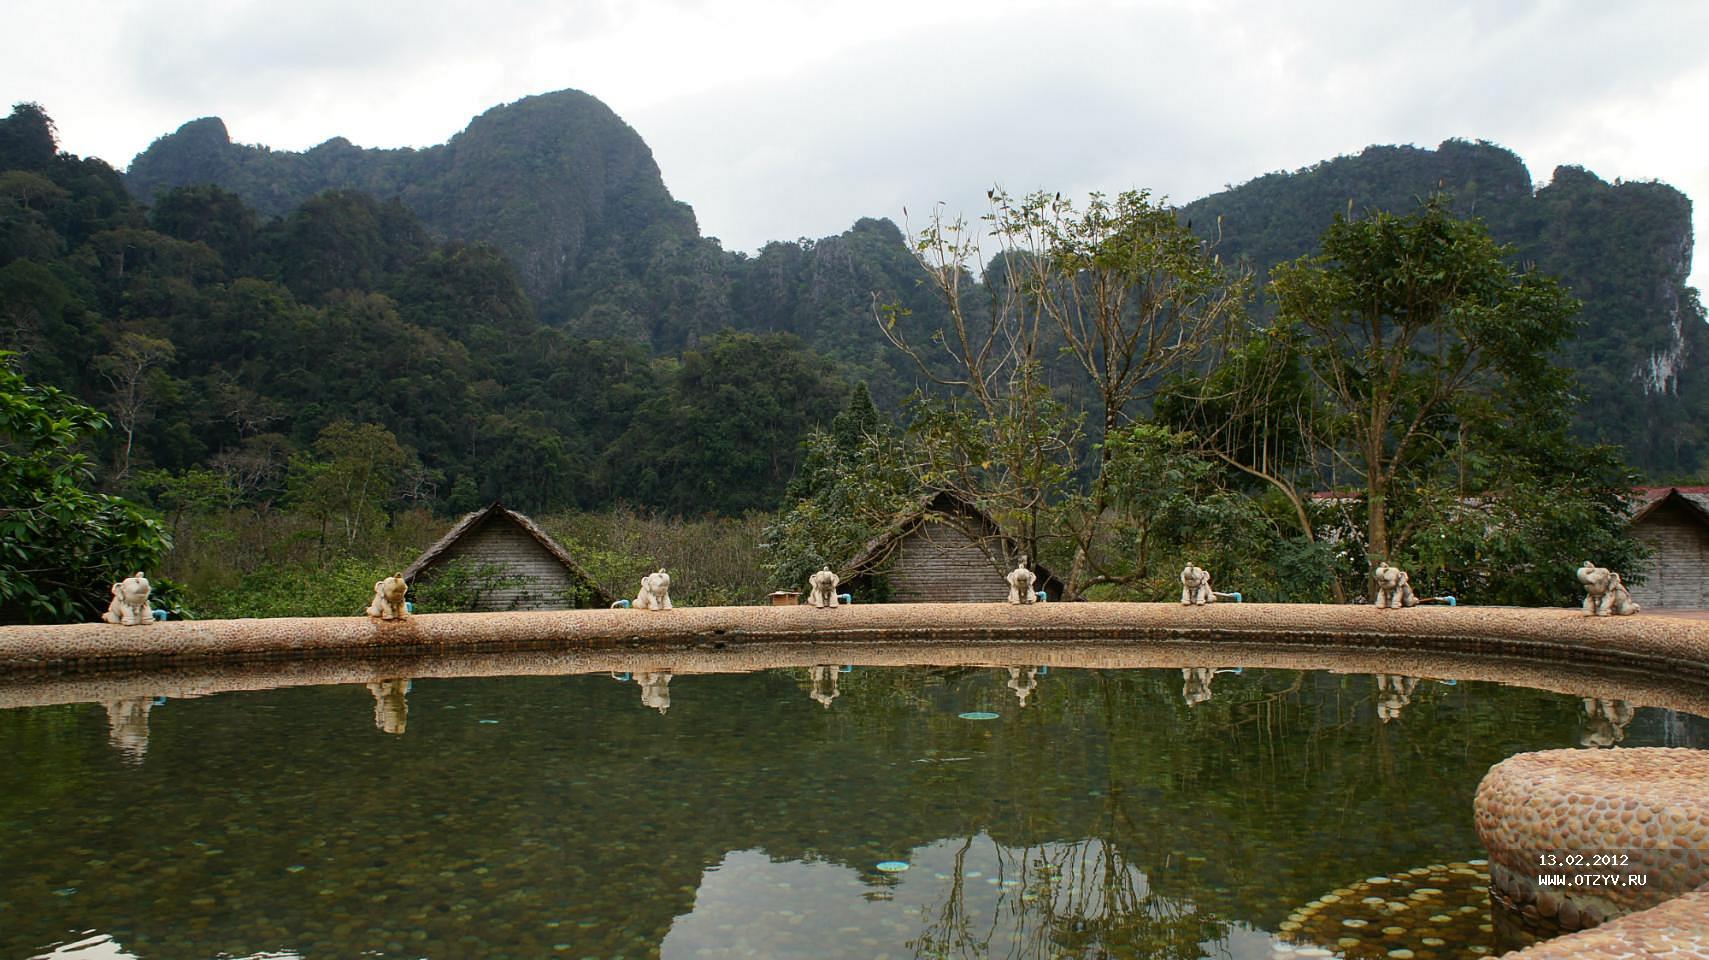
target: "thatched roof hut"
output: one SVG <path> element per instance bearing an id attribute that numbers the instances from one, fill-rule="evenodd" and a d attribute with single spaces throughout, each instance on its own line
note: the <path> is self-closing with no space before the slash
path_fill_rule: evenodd
<path id="1" fill-rule="evenodd" d="M 433 582 L 450 565 L 460 561 L 491 574 L 492 587 L 481 592 L 473 609 L 484 611 L 569 609 L 579 607 L 607 607 L 613 600 L 571 556 L 567 551 L 527 516 L 495 503 L 465 516 L 440 539 L 416 559 L 401 575 L 414 588 Z"/>
<path id="2" fill-rule="evenodd" d="M 969 500 L 949 492 L 939 492 L 927 498 L 866 544 L 861 553 L 839 571 L 843 589 L 853 594 L 856 601 L 929 602 L 1002 602 L 1008 597 L 1006 574 L 1013 569 L 1022 551 L 1019 543 L 1002 532 L 993 520 Z M 1052 602 L 1065 599 L 1066 585 L 1042 565 L 1028 563 L 1037 576 L 1037 586 Z"/>
<path id="3" fill-rule="evenodd" d="M 1687 487 L 1647 487 L 1637 491 L 1639 505 L 1628 526 L 1630 534 L 1651 548 L 1653 555 L 1650 571 L 1644 583 L 1629 587 L 1634 599 L 1648 608 L 1709 608 L 1709 486 Z"/>

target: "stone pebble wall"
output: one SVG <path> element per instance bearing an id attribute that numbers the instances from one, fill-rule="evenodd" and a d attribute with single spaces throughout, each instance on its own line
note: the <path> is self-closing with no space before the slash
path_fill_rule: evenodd
<path id="1" fill-rule="evenodd" d="M 1505 954 L 1506 960 L 1709 960 L 1709 892 L 1702 891 L 1682 896 L 1656 907 L 1624 917 L 1596 928 Z"/>
<path id="2" fill-rule="evenodd" d="M 587 610 L 422 615 L 388 623 L 363 617 L 166 622 L 128 628 L 100 623 L 37 627 L 0 625 L 0 674 L 39 670 L 105 669 L 144 666 L 525 649 L 616 650 L 669 645 L 731 648 L 782 641 L 919 645 L 940 642 L 1120 644 L 1135 640 L 1249 642 L 1275 648 L 1333 646 L 1339 650 L 1449 652 L 1665 675 L 1709 687 L 1709 622 L 1654 616 L 1591 619 L 1572 609 L 1438 607 L 1382 611 L 1369 606 L 1220 603 L 1200 608 L 1168 603 L 1057 603 L 1022 606 L 992 604 L 879 604 L 820 609 L 806 606 L 681 608 L 671 611 Z"/>
<path id="3" fill-rule="evenodd" d="M 102 703 L 138 697 L 186 698 L 227 692 L 300 686 L 373 683 L 389 679 L 574 675 L 605 672 L 711 674 L 842 664 L 866 667 L 906 666 L 1125 669 L 1241 666 L 1371 675 L 1382 674 L 1501 683 L 1709 716 L 1709 685 L 1667 674 L 1610 671 L 1606 667 L 1417 649 L 1335 648 L 1323 644 L 1286 646 L 1262 640 L 1214 643 L 1178 638 L 1132 641 L 970 642 L 938 638 L 918 643 L 816 642 L 812 638 L 778 637 L 762 643 L 654 643 L 591 647 L 528 644 L 519 649 L 350 650 L 341 655 L 286 659 L 186 660 L 152 666 L 106 665 L 94 669 L 33 669 L 0 675 L 0 708 L 72 703 Z"/>
<path id="4" fill-rule="evenodd" d="M 1635 916 L 1709 884 L 1709 751 L 1662 748 L 1632 748 L 1606 751 L 1552 750 L 1516 755 L 1494 766 L 1481 783 L 1474 802 L 1476 828 L 1489 854 L 1492 904 L 1525 936 L 1540 937 L 1597 928 L 1617 917 Z M 1539 875 L 1562 877 L 1566 885 L 1538 884 Z M 1699 917 L 1694 935 L 1702 942 L 1704 917 Z M 1583 944 L 1582 935 L 1551 943 Z M 1652 927 L 1637 923 L 1629 938 Z M 1643 877 L 1642 886 L 1628 882 L 1631 877 Z"/>

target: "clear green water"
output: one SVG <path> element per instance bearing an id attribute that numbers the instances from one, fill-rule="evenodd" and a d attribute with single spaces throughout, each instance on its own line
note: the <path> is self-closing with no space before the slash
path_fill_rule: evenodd
<path id="1" fill-rule="evenodd" d="M 659 689 L 607 676 L 416 681 L 408 692 L 359 686 L 303 688 L 112 707 L 93 704 L 0 711 L 0 958 L 425 957 L 1072 957 L 1267 958 L 1313 955 L 1467 957 L 1494 950 L 1470 806 L 1477 782 L 1491 764 L 1518 751 L 1604 742 L 1709 746 L 1709 721 L 1648 708 L 1591 719 L 1578 698 L 1480 683 L 1420 681 L 1403 702 L 1371 676 L 1261 669 L 1216 675 L 1209 696 L 1179 671 L 1048 670 L 1021 707 L 1006 669 L 860 669 L 822 673 L 823 706 L 808 670 L 675 677 L 662 713 Z M 1300 906 L 1339 889 L 1429 866 L 1433 902 L 1360 927 L 1283 929 Z"/>

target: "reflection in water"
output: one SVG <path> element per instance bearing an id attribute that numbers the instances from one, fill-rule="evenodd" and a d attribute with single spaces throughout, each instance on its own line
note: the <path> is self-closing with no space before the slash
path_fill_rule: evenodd
<path id="1" fill-rule="evenodd" d="M 1024 668 L 1010 665 L 1007 669 L 1010 678 L 1006 686 L 1016 694 L 1020 707 L 1024 709 L 1027 705 L 1027 701 L 1038 685 L 1039 667 Z"/>
<path id="2" fill-rule="evenodd" d="M 1245 668 L 1218 668 L 1190 667 L 1181 669 L 1183 680 L 1183 696 L 1189 708 L 1212 700 L 1211 684 L 1217 674 L 1241 674 Z"/>
<path id="3" fill-rule="evenodd" d="M 807 671 L 807 666 L 748 674 L 692 674 L 692 692 L 664 723 L 633 709 L 636 690 L 606 675 L 376 682 L 373 720 L 383 728 L 410 707 L 408 738 L 375 735 L 353 691 L 394 668 L 337 685 L 177 699 L 144 764 L 120 763 L 107 746 L 106 713 L 93 704 L 0 710 L 0 957 L 102 956 L 61 946 L 105 932 L 134 957 L 516 957 L 807 958 L 938 957 L 1283 960 L 1359 937 L 1371 947 L 1440 960 L 1473 960 L 1428 940 L 1471 947 L 1489 919 L 1475 900 L 1460 904 L 1436 870 L 1378 904 L 1336 892 L 1364 877 L 1391 877 L 1418 866 L 1473 864 L 1481 854 L 1470 811 L 1476 784 L 1493 763 L 1519 752 L 1578 744 L 1587 713 L 1579 697 L 1473 682 L 1418 685 L 1402 723 L 1370 725 L 1373 700 L 1363 672 L 1073 669 L 1029 669 L 1021 652 L 955 667 Z M 1709 720 L 1637 707 L 1622 745 L 1709 743 Z M 632 674 L 647 707 L 668 705 L 669 669 Z M 1182 708 L 1182 680 L 1215 698 Z M 1471 926 L 1441 937 L 1439 914 Z M 143 705 L 113 711 L 116 734 Z M 1292 917 L 1334 895 L 1344 906 Z M 1037 680 L 1021 711 L 1014 698 Z"/>
<path id="4" fill-rule="evenodd" d="M 1217 672 L 1214 668 L 1189 667 L 1181 669 L 1183 680 L 1183 696 L 1188 707 L 1196 706 L 1212 699 L 1211 683 Z"/>
<path id="5" fill-rule="evenodd" d="M 1143 867 L 1124 858 L 1118 845 L 1096 838 L 1013 846 L 982 832 L 970 836 L 935 840 L 901 852 L 910 868 L 887 876 L 817 860 L 784 859 L 759 849 L 730 851 L 700 876 L 693 909 L 675 919 L 661 946 L 662 956 L 719 960 L 752 957 L 866 957 L 882 954 L 933 958 L 1146 956 L 1151 957 L 1277 957 L 1276 939 L 1247 925 L 1206 913 L 1190 900 L 1155 889 Z M 829 940 L 825 926 L 801 921 L 823 914 L 825 903 L 847 904 Z M 901 944 L 900 953 L 880 945 Z"/>
<path id="6" fill-rule="evenodd" d="M 1590 698 L 1583 698 L 1582 704 L 1586 719 L 1580 739 L 1581 745 L 1587 747 L 1611 747 L 1625 740 L 1626 728 L 1635 716 L 1635 711 L 1628 701 Z"/>
<path id="7" fill-rule="evenodd" d="M 810 698 L 828 709 L 834 700 L 839 696 L 838 681 L 839 672 L 837 666 L 827 665 L 818 665 L 811 668 L 810 672 L 812 684 Z"/>
<path id="8" fill-rule="evenodd" d="M 1398 718 L 1402 712 L 1412 701 L 1412 696 L 1419 683 L 1419 678 L 1394 674 L 1376 674 L 1377 692 L 1377 713 L 1383 724 Z"/>
<path id="9" fill-rule="evenodd" d="M 634 675 L 634 680 L 641 688 L 641 701 L 644 706 L 657 709 L 660 714 L 665 714 L 671 706 L 669 687 L 672 674 L 668 671 L 640 672 Z"/>
<path id="10" fill-rule="evenodd" d="M 366 684 L 367 688 L 374 697 L 374 722 L 376 727 L 387 734 L 402 735 L 406 732 L 408 712 L 407 696 L 413 683 L 408 679 L 390 679 Z"/>
<path id="11" fill-rule="evenodd" d="M 109 726 L 109 742 L 131 763 L 142 763 L 148 750 L 149 738 L 149 714 L 155 700 L 150 697 L 139 697 L 110 702 L 105 705 Z"/>
<path id="12" fill-rule="evenodd" d="M 41 952 L 32 955 L 31 960 L 124 960 L 139 960 L 139 954 L 132 952 L 111 936 L 91 930 L 80 931 L 79 939 L 51 945 Z M 232 960 L 298 960 L 302 955 L 293 951 L 264 951 L 240 957 L 233 957 Z"/>

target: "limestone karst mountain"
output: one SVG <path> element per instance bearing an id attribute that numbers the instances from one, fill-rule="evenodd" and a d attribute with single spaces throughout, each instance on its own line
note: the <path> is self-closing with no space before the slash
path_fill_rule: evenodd
<path id="1" fill-rule="evenodd" d="M 926 301 L 898 230 L 885 221 L 864 220 L 838 238 L 770 244 L 753 257 L 727 253 L 700 236 L 690 207 L 670 197 L 644 140 L 598 100 L 577 91 L 559 91 L 492 108 L 444 145 L 418 150 L 363 150 L 338 137 L 300 154 L 232 143 L 219 119 L 193 120 L 136 157 L 126 184 L 145 201 L 174 186 L 210 181 L 235 192 L 264 214 L 284 215 L 318 191 L 337 188 L 402 200 L 428 227 L 447 237 L 495 244 L 510 261 L 542 319 L 576 335 L 636 339 L 668 353 L 720 328 L 796 332 L 822 352 L 856 365 L 882 399 L 903 390 L 901 367 L 888 366 L 869 309 L 872 292 L 908 303 L 918 322 L 929 325 L 936 305 Z M 1539 188 L 1515 154 L 1491 143 L 1451 140 L 1434 149 L 1382 145 L 1296 171 L 1269 174 L 1183 206 L 1182 213 L 1232 257 L 1246 257 L 1261 279 L 1272 264 L 1313 252 L 1320 232 L 1336 214 L 1376 208 L 1406 211 L 1431 192 L 1448 191 L 1462 212 L 1484 218 L 1497 238 L 1515 246 L 1517 257 L 1559 276 L 1583 303 L 1584 328 L 1564 359 L 1577 372 L 1585 400 L 1579 432 L 1623 445 L 1633 463 L 1656 476 L 1689 473 L 1709 455 L 1709 332 L 1695 291 L 1686 286 L 1692 251 L 1689 198 L 1663 183 L 1603 181 L 1581 167 L 1561 167 Z"/>
<path id="2" fill-rule="evenodd" d="M 1518 155 L 1490 143 L 1450 140 L 1433 150 L 1402 146 L 1377 146 L 1291 173 L 1272 173 L 1186 205 L 1181 211 L 1229 257 L 1246 258 L 1260 278 L 1277 262 L 1308 254 L 1335 215 L 1372 209 L 1407 210 L 1430 193 L 1448 191 L 1461 214 L 1483 218 L 1497 240 L 1513 245 L 1518 259 L 1559 278 L 1583 303 L 1581 329 L 1563 359 L 1577 374 L 1585 404 L 1578 423 L 1582 435 L 1623 445 L 1631 462 L 1652 473 L 1684 474 L 1699 466 L 1709 451 L 1709 329 L 1696 291 L 1686 285 L 1692 262 L 1691 200 L 1675 188 L 1656 182 L 1607 182 L 1579 166 L 1558 166 L 1548 183 L 1536 186 Z"/>
<path id="3" fill-rule="evenodd" d="M 549 313 L 564 297 L 588 299 L 588 290 L 646 281 L 659 262 L 694 256 L 702 242 L 691 208 L 671 198 L 649 148 L 637 133 L 599 100 L 575 90 L 533 96 L 488 110 L 444 144 L 423 149 L 364 149 L 339 136 L 301 153 L 233 143 L 222 119 L 195 119 L 156 141 L 133 161 L 125 177 L 128 188 L 146 203 L 173 187 L 209 182 L 234 192 L 263 215 L 284 216 L 313 195 L 328 190 L 358 190 L 383 199 L 398 198 L 432 230 L 450 239 L 488 242 L 503 250 L 527 293 Z M 635 310 L 658 306 L 644 299 L 621 305 Z"/>

